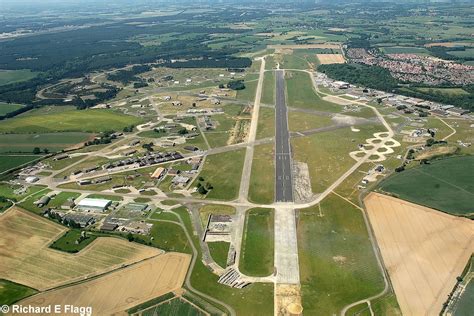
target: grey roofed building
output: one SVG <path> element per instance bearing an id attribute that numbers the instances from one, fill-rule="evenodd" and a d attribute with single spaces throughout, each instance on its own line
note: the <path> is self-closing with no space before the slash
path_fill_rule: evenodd
<path id="1" fill-rule="evenodd" d="M 72 222 L 78 225 L 82 228 L 86 227 L 94 223 L 96 219 L 92 216 L 88 214 L 81 214 L 69 213 L 64 216 L 63 221 L 67 224 Z"/>

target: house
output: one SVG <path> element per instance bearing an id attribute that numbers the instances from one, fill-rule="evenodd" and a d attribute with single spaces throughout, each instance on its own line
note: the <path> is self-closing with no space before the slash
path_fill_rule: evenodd
<path id="1" fill-rule="evenodd" d="M 111 205 L 112 201 L 110 200 L 104 199 L 88 198 L 84 198 L 78 203 L 76 209 L 80 210 L 95 211 L 99 211 L 103 212 L 104 211 Z"/>

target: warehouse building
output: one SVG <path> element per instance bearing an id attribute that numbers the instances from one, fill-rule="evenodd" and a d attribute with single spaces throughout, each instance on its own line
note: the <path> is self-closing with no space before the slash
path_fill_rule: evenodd
<path id="1" fill-rule="evenodd" d="M 76 209 L 87 211 L 100 211 L 102 212 L 106 210 L 110 205 L 112 201 L 105 199 L 85 198 L 84 197 L 77 205 Z"/>

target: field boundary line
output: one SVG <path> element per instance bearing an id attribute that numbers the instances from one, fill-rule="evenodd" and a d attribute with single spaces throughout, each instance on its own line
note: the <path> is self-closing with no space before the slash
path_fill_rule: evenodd
<path id="1" fill-rule="evenodd" d="M 445 122 L 442 118 L 438 117 L 437 117 L 438 119 L 452 130 L 452 133 L 448 135 L 442 139 L 443 141 L 447 140 L 447 139 L 455 134 L 456 134 L 457 131 L 451 126 Z"/>
<path id="2" fill-rule="evenodd" d="M 333 193 L 339 197 L 343 199 L 354 206 L 355 207 L 362 211 L 363 211 L 363 208 L 362 208 L 354 203 L 348 199 L 339 194 L 334 190 L 331 192 Z"/>

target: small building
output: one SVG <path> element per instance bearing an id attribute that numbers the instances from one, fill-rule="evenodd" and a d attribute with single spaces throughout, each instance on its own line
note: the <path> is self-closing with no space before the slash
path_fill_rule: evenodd
<path id="1" fill-rule="evenodd" d="M 45 195 L 43 196 L 38 200 L 34 202 L 35 205 L 40 208 L 48 204 L 51 199 L 48 195 Z"/>
<path id="2" fill-rule="evenodd" d="M 82 210 L 93 211 L 99 211 L 103 212 L 104 211 L 111 205 L 112 201 L 111 200 L 103 199 L 89 198 L 85 198 L 78 202 L 76 209 Z"/>
<path id="3" fill-rule="evenodd" d="M 66 202 L 61 205 L 61 209 L 68 210 L 69 210 L 73 209 L 76 205 L 74 199 L 68 199 Z"/>
<path id="4" fill-rule="evenodd" d="M 161 98 L 165 101 L 170 101 L 172 97 L 170 96 L 164 96 Z"/>
<path id="5" fill-rule="evenodd" d="M 167 173 L 168 173 L 169 176 L 175 176 L 179 174 L 180 172 L 181 171 L 176 169 L 170 168 L 172 169 L 169 169 Z"/>
<path id="6" fill-rule="evenodd" d="M 172 104 L 174 106 L 182 106 L 182 102 L 180 101 L 173 101 Z"/>
<path id="7" fill-rule="evenodd" d="M 144 221 L 132 221 L 120 227 L 120 231 L 128 232 L 132 233 L 145 235 L 149 234 L 150 231 L 153 225 Z"/>
<path id="8" fill-rule="evenodd" d="M 470 111 L 468 110 L 454 107 L 446 110 L 446 112 L 452 115 L 461 116 L 469 113 Z"/>
<path id="9" fill-rule="evenodd" d="M 125 156 L 129 156 L 134 154 L 138 151 L 135 149 L 131 149 L 124 151 L 122 154 Z"/>
<path id="10" fill-rule="evenodd" d="M 69 158 L 69 155 L 67 154 L 61 154 L 56 156 L 52 159 L 55 161 L 57 161 Z"/>
<path id="11" fill-rule="evenodd" d="M 161 167 L 158 167 L 153 173 L 151 176 L 151 178 L 158 179 L 162 177 L 165 173 L 165 168 Z"/>
<path id="12" fill-rule="evenodd" d="M 39 179 L 39 178 L 35 176 L 29 176 L 25 178 L 25 182 L 30 183 L 34 183 L 40 180 Z"/>
<path id="13" fill-rule="evenodd" d="M 103 231 L 115 231 L 113 230 L 117 229 L 118 225 L 119 224 L 107 222 L 104 222 L 101 227 L 100 230 Z"/>
<path id="14" fill-rule="evenodd" d="M 188 177 L 176 175 L 172 180 L 172 184 L 177 185 L 186 185 L 190 180 L 190 178 Z"/>
<path id="15" fill-rule="evenodd" d="M 99 166 L 91 166 L 93 167 L 88 167 L 83 170 L 83 173 L 89 173 L 95 171 L 99 169 Z"/>
<path id="16" fill-rule="evenodd" d="M 97 184 L 99 184 L 111 181 L 112 179 L 112 177 L 108 176 L 105 176 L 101 177 L 94 179 L 94 183 Z"/>
<path id="17" fill-rule="evenodd" d="M 139 144 L 140 144 L 140 140 L 136 139 L 134 140 L 129 143 L 129 145 L 130 147 L 135 146 Z"/>
<path id="18" fill-rule="evenodd" d="M 184 149 L 185 150 L 193 152 L 198 151 L 199 151 L 199 148 L 195 146 L 187 145 L 183 147 Z"/>
<path id="19" fill-rule="evenodd" d="M 77 181 L 77 184 L 82 186 L 83 185 L 89 185 L 93 182 L 89 179 L 83 179 L 85 180 L 81 180 Z"/>
<path id="20" fill-rule="evenodd" d="M 92 216 L 88 214 L 84 214 L 68 213 L 63 218 L 63 223 L 69 226 L 76 226 L 76 225 L 82 228 L 86 227 L 95 223 L 95 218 Z"/>

